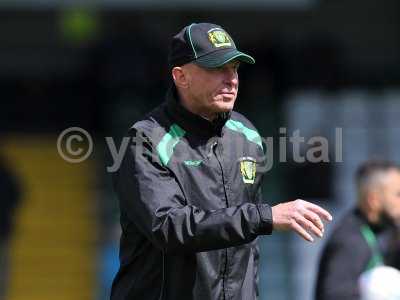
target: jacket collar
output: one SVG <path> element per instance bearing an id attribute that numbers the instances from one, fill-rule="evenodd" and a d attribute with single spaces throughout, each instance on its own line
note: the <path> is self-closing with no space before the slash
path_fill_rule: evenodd
<path id="1" fill-rule="evenodd" d="M 396 226 L 393 221 L 392 221 L 387 217 L 383 217 L 381 221 L 378 223 L 374 224 L 368 221 L 367 217 L 358 206 L 355 209 L 355 213 L 361 221 L 363 224 L 367 224 L 372 230 L 374 233 L 378 233 L 390 227 L 396 227 Z"/>
<path id="2" fill-rule="evenodd" d="M 216 119 L 212 121 L 209 121 L 206 119 L 189 111 L 181 105 L 175 86 L 171 86 L 168 91 L 166 98 L 167 111 L 172 119 L 187 132 L 190 132 L 200 136 L 209 137 L 222 135 L 222 130 L 226 122 L 230 117 L 231 113 L 220 113 Z"/>

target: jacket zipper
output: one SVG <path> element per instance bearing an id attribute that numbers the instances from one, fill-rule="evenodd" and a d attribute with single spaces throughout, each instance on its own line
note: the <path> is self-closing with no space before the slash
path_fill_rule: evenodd
<path id="1" fill-rule="evenodd" d="M 215 155 L 221 170 L 222 177 L 222 181 L 224 189 L 226 207 L 230 207 L 229 206 L 225 183 L 224 172 L 222 164 L 218 155 L 218 151 L 217 149 L 218 143 L 217 141 L 212 144 L 211 148 L 212 152 L 214 152 Z M 222 275 L 223 283 L 223 300 L 227 299 L 225 291 L 226 287 L 226 277 L 228 262 L 228 250 L 229 249 L 225 248 L 225 254 L 224 252 L 225 258 L 225 263 L 224 270 Z"/>

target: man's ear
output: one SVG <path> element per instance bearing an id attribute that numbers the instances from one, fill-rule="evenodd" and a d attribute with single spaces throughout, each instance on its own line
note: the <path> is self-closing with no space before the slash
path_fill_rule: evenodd
<path id="1" fill-rule="evenodd" d="M 182 88 L 187 88 L 188 86 L 188 75 L 185 71 L 183 67 L 174 67 L 171 72 L 172 72 L 172 76 L 176 86 Z"/>

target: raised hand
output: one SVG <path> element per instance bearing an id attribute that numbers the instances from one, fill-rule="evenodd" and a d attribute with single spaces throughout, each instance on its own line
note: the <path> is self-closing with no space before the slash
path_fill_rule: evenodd
<path id="1" fill-rule="evenodd" d="M 273 225 L 274 230 L 293 230 L 306 240 L 310 242 L 314 242 L 314 239 L 310 233 L 322 238 L 324 233 L 324 225 L 321 219 L 322 218 L 328 221 L 332 221 L 332 217 L 329 212 L 317 205 L 300 199 L 284 203 L 272 207 Z"/>

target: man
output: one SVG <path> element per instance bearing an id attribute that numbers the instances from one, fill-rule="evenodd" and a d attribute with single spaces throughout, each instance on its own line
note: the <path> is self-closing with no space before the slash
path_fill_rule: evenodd
<path id="1" fill-rule="evenodd" d="M 390 162 L 382 161 L 370 161 L 360 166 L 356 174 L 356 180 L 358 195 L 357 207 L 345 215 L 330 237 L 322 253 L 317 281 L 316 300 L 359 300 L 360 296 L 358 280 L 362 273 L 382 264 L 400 268 L 400 235 L 398 230 L 400 222 L 400 170 L 398 166 Z"/>
<path id="2" fill-rule="evenodd" d="M 114 178 L 114 184 L 120 200 L 122 233 L 120 255 L 121 266 L 113 284 L 111 299 L 182 300 L 255 300 L 258 295 L 258 266 L 259 252 L 256 238 L 260 235 L 268 235 L 274 230 L 293 230 L 309 241 L 313 240 L 312 234 L 322 237 L 324 228 L 321 218 L 331 219 L 330 214 L 318 206 L 299 200 L 271 207 L 262 203 L 261 183 L 264 160 L 261 139 L 252 124 L 239 113 L 232 111 L 238 92 L 238 62 L 254 63 L 254 58 L 237 50 L 230 35 L 218 25 L 205 23 L 188 25 L 173 37 L 169 59 L 173 84 L 165 102 L 131 128 L 132 144 Z"/>

